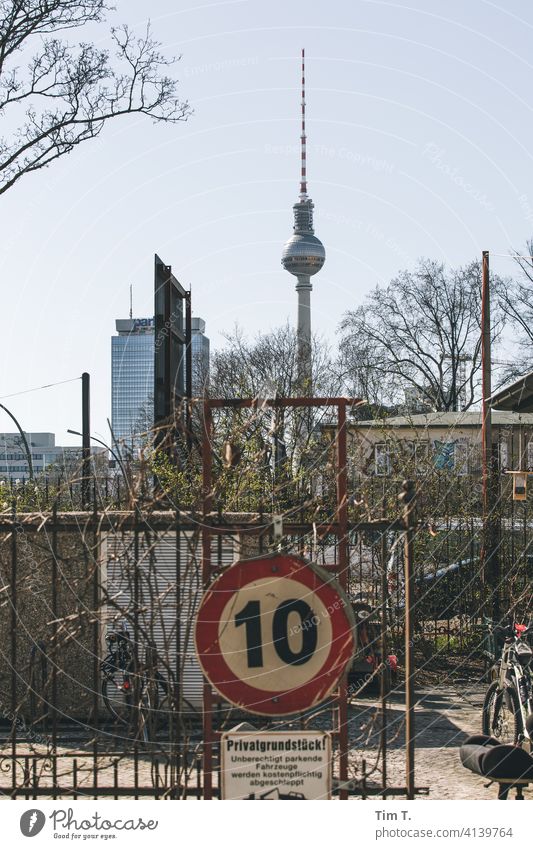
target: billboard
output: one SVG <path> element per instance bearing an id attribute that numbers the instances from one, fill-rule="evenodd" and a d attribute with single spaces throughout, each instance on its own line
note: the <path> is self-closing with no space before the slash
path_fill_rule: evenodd
<path id="1" fill-rule="evenodd" d="M 172 273 L 171 266 L 164 264 L 156 253 L 154 275 L 154 319 L 155 329 L 154 348 L 154 424 L 156 428 L 173 422 L 175 410 L 180 408 L 182 400 L 188 393 L 186 385 L 186 346 L 187 338 L 185 328 L 186 303 L 189 298 L 189 294 Z"/>

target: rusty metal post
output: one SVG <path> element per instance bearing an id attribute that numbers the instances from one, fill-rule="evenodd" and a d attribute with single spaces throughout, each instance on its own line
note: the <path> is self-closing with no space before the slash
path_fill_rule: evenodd
<path id="1" fill-rule="evenodd" d="M 403 507 L 404 545 L 405 606 L 405 713 L 406 779 L 407 799 L 414 799 L 415 795 L 415 707 L 413 648 L 414 626 L 414 525 L 415 503 L 415 490 L 413 482 L 405 479 L 399 499 Z"/>
<path id="2" fill-rule="evenodd" d="M 11 678 L 11 719 L 12 723 L 11 732 L 11 748 L 12 788 L 13 794 L 12 798 L 16 798 L 17 780 L 17 713 L 18 709 L 17 688 L 18 669 L 17 646 L 17 632 L 18 628 L 17 613 L 17 566 L 18 558 L 17 535 L 19 531 L 17 516 L 16 500 L 14 498 L 12 506 L 12 513 L 13 525 L 11 534 L 11 567 L 9 592 L 11 609 L 10 626 L 10 636 L 11 648 L 10 652 Z"/>
<path id="3" fill-rule="evenodd" d="M 59 620 L 58 581 L 58 560 L 59 556 L 58 547 L 57 500 L 53 504 L 52 519 L 52 527 L 51 531 L 52 545 L 51 577 L 52 585 L 51 601 L 52 625 L 51 643 L 53 647 L 52 676 L 51 684 L 52 692 L 52 777 L 53 787 L 56 788 L 58 784 L 57 757 L 58 698 L 57 675 L 60 661 L 59 654 L 59 630 L 58 626 Z M 58 795 L 54 794 L 52 798 L 56 799 Z"/>
<path id="4" fill-rule="evenodd" d="M 481 560 L 485 597 L 484 602 L 489 604 L 487 612 L 496 622 L 500 620 L 500 593 L 499 586 L 500 580 L 499 569 L 497 519 L 495 514 L 498 492 L 497 459 L 494 455 L 490 399 L 492 393 L 491 380 L 491 334 L 489 252 L 483 250 L 482 255 L 481 331 L 482 353 L 482 482 L 483 504 L 483 534 Z"/>
<path id="5" fill-rule="evenodd" d="M 193 387 L 193 360 L 192 337 L 192 315 L 191 290 L 186 295 L 185 305 L 186 309 L 185 322 L 185 348 L 186 352 L 185 365 L 185 403 L 186 407 L 185 412 L 186 439 L 188 450 L 191 451 L 193 443 L 192 424 L 192 407 Z"/>
<path id="6" fill-rule="evenodd" d="M 347 470 L 346 399 L 339 399 L 338 408 L 337 451 L 337 519 L 338 523 L 339 569 L 338 579 L 342 588 L 346 590 L 348 586 L 349 553 L 348 540 Z M 341 800 L 349 799 L 347 790 L 342 787 L 348 780 L 348 719 L 347 696 L 347 674 L 345 671 L 339 684 L 339 777 L 341 788 L 339 794 Z"/>
<path id="7" fill-rule="evenodd" d="M 211 536 L 209 522 L 209 515 L 212 509 L 212 444 L 213 427 L 211 406 L 209 399 L 205 398 L 203 405 L 202 477 L 203 501 L 202 547 L 202 582 L 205 591 L 211 579 Z M 203 777 L 204 799 L 212 799 L 213 734 L 212 721 L 212 691 L 210 683 L 204 678 L 203 693 L 203 739 L 204 743 L 203 758 Z"/>
<path id="8" fill-rule="evenodd" d="M 388 648 L 387 631 L 388 627 L 387 616 L 388 587 L 387 580 L 387 561 L 388 549 L 386 532 L 384 530 L 381 537 L 381 563 L 382 567 L 381 578 L 381 601 L 382 605 L 381 616 L 381 655 L 383 664 L 387 664 L 388 654 Z M 389 694 L 391 673 L 387 674 L 387 666 L 383 667 L 381 678 L 380 696 L 381 728 L 380 737 L 382 768 L 382 786 L 386 791 L 387 780 L 387 701 Z M 386 799 L 386 792 L 381 796 Z M 385 509 L 382 514 L 385 516 Z"/>
<path id="9" fill-rule="evenodd" d="M 482 251 L 482 282 L 481 305 L 482 343 L 481 347 L 482 361 L 482 473 L 483 495 L 483 516 L 485 522 L 490 510 L 489 495 L 489 473 L 492 451 L 492 434 L 491 411 L 488 401 L 491 395 L 491 348 L 490 325 L 490 297 L 489 274 L 489 251 Z"/>
<path id="10" fill-rule="evenodd" d="M 93 739 L 93 784 L 96 789 L 98 782 L 99 735 L 100 724 L 99 719 L 100 663 L 100 625 L 101 621 L 100 598 L 100 549 L 96 497 L 94 497 L 93 506 L 93 526 L 91 530 L 91 550 L 87 551 L 87 545 L 83 546 L 88 579 L 92 568 L 93 616 L 92 636 L 93 640 L 93 726 L 94 730 Z"/>

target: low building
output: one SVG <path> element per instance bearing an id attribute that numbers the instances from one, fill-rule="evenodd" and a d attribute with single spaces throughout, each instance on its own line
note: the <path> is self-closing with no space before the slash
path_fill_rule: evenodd
<path id="1" fill-rule="evenodd" d="M 82 458 L 82 447 L 70 446 L 56 446 L 54 433 L 45 432 L 41 433 L 25 433 L 26 440 L 31 458 L 34 477 L 54 469 L 59 473 L 70 470 L 81 464 Z M 15 480 L 28 480 L 30 476 L 28 452 L 20 433 L 0 433 L 0 481 Z M 105 448 L 91 447 L 91 455 L 106 455 Z"/>
<path id="2" fill-rule="evenodd" d="M 463 475 L 481 475 L 482 433 L 481 411 L 435 412 L 359 421 L 350 425 L 348 441 L 351 472 L 365 476 L 388 476 L 396 474 L 422 474 L 430 467 Z M 533 414 L 492 411 L 493 442 L 500 470 L 533 469 Z"/>

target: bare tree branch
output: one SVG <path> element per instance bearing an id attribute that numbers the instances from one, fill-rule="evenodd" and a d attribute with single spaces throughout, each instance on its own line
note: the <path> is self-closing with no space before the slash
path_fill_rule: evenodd
<path id="1" fill-rule="evenodd" d="M 533 239 L 526 241 L 526 250 L 521 252 L 511 251 L 513 256 L 520 270 L 522 279 L 514 281 L 500 293 L 500 306 L 510 325 L 518 351 L 515 363 L 509 363 L 504 370 L 503 377 L 503 383 L 513 380 L 533 369 Z"/>
<path id="2" fill-rule="evenodd" d="M 98 136 L 108 120 L 127 114 L 145 114 L 155 121 L 174 122 L 186 120 L 191 113 L 190 105 L 177 96 L 177 82 L 167 71 L 177 60 L 163 56 L 159 43 L 152 38 L 149 23 L 144 34 L 138 38 L 126 25 L 111 29 L 113 54 L 84 41 L 74 46 L 55 36 L 60 31 L 81 27 L 90 22 L 101 22 L 108 6 L 101 0 L 0 0 L 0 115 L 12 129 L 8 137 L 0 137 L 0 194 L 6 191 L 25 175 L 45 167 L 83 142 Z M 24 69 L 12 63 L 17 52 L 29 53 L 35 51 Z M 26 107 L 24 119 L 19 123 L 17 108 Z"/>
<path id="3" fill-rule="evenodd" d="M 413 394 L 419 407 L 438 411 L 468 409 L 479 397 L 478 377 L 480 368 L 480 265 L 476 262 L 456 270 L 448 270 L 440 263 L 422 259 L 414 272 L 404 271 L 386 287 L 378 287 L 368 295 L 363 305 L 346 313 L 342 322 L 341 359 L 346 384 L 354 395 L 359 385 L 366 385 L 368 400 L 374 403 L 400 406 L 405 403 L 404 394 Z M 493 315 L 493 331 L 495 342 L 499 337 L 502 327 L 501 312 L 496 308 Z M 498 292 L 505 288 L 503 281 L 493 276 L 493 287 Z"/>

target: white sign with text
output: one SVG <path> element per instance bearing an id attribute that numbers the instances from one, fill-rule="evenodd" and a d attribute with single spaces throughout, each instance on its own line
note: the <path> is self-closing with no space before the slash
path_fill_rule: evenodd
<path id="1" fill-rule="evenodd" d="M 327 732 L 303 732 L 265 732 L 255 731 L 229 732 L 222 735 L 221 746 L 222 798 L 229 800 L 314 800 L 331 798 L 331 737 Z"/>

